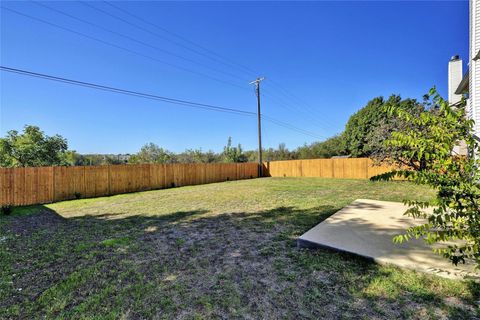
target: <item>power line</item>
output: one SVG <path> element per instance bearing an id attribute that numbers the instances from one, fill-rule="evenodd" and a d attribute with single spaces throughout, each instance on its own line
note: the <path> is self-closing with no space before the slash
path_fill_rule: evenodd
<path id="1" fill-rule="evenodd" d="M 153 27 L 179 39 L 196 47 L 201 49 L 206 52 L 210 54 L 210 55 L 203 53 L 177 42 L 167 38 L 163 37 L 155 32 L 156 35 L 165 39 L 173 43 L 186 49 L 213 60 L 225 64 L 223 65 L 235 66 L 239 68 L 243 69 L 243 72 L 247 72 L 251 75 L 256 74 L 255 71 L 245 66 L 227 58 L 189 39 L 171 31 L 167 29 L 130 12 L 112 3 L 107 1 L 103 1 L 104 3 L 129 16 L 135 18 L 135 19 Z"/>
<path id="2" fill-rule="evenodd" d="M 257 113 L 239 109 L 220 106 L 196 102 L 173 98 L 152 94 L 129 90 L 82 81 L 55 76 L 4 66 L 0 66 L 0 70 L 7 72 L 48 80 L 94 89 L 116 93 L 131 96 L 166 102 L 172 104 L 213 111 L 230 113 L 239 115 L 250 116 L 256 116 Z M 267 121 L 299 133 L 318 139 L 323 139 L 323 138 L 311 132 L 294 126 L 263 114 L 260 116 Z"/>
<path id="3" fill-rule="evenodd" d="M 256 72 L 249 68 L 224 57 L 202 46 L 159 25 L 151 22 L 107 1 L 103 1 L 104 3 L 129 16 L 135 19 L 180 39 L 193 45 L 217 57 L 229 62 L 227 65 L 225 62 L 215 58 L 212 59 L 226 65 L 237 66 L 248 71 L 249 74 L 256 74 Z M 85 2 L 81 2 L 82 4 L 113 18 L 165 40 L 169 41 L 188 50 L 211 59 L 212 57 L 182 44 L 167 38 L 157 33 L 133 23 L 118 16 Z M 314 114 L 307 108 L 302 108 L 294 104 L 280 102 L 277 98 L 277 103 L 284 107 L 291 109 L 290 105 L 293 106 L 296 111 L 307 114 L 303 118 L 320 128 L 323 129 L 319 124 L 319 123 L 327 127 L 332 128 L 327 122 L 321 121 L 322 115 L 319 116 Z M 281 90 L 283 95 L 288 98 L 293 97 L 293 93 L 287 96 L 288 92 L 275 82 L 272 79 L 272 84 Z M 226 74 L 232 76 L 231 72 Z M 301 103 L 301 105 L 306 105 L 306 103 Z M 316 122 L 312 120 L 316 118 Z M 298 97 L 296 100 L 300 100 Z"/>
<path id="4" fill-rule="evenodd" d="M 289 111 L 293 111 L 294 113 L 310 123 L 323 130 L 324 128 L 319 125 L 320 124 L 316 122 L 313 120 L 318 118 L 318 117 L 314 115 L 306 113 L 304 113 L 302 109 L 291 104 L 287 103 L 286 103 L 282 100 L 281 100 L 276 96 L 272 95 L 270 90 L 266 89 L 264 89 L 264 96 L 265 96 L 277 105 Z"/>
<path id="5" fill-rule="evenodd" d="M 3 66 L 0 66 L 0 70 L 32 77 L 35 77 L 53 81 L 65 83 L 95 89 L 133 96 L 162 101 L 168 103 L 210 110 L 215 111 L 232 113 L 252 116 L 257 114 L 256 113 L 243 110 L 195 102 L 172 98 L 129 90 L 87 82 L 75 80 L 39 73 Z"/>
<path id="6" fill-rule="evenodd" d="M 234 65 L 238 66 L 244 70 L 248 70 L 248 74 L 256 74 L 256 72 L 247 67 L 232 61 L 196 43 L 165 28 L 140 17 L 113 4 L 107 1 L 102 1 L 106 4 L 137 20 L 149 25 L 164 32 L 180 39 L 202 49 L 211 54 L 221 58 L 226 61 L 229 61 L 228 65 Z M 206 55 L 203 53 L 177 42 L 149 30 L 111 13 L 87 3 L 81 2 L 83 4 L 106 15 L 151 34 L 171 42 L 186 49 L 206 57 L 211 58 L 211 56 Z M 304 112 L 308 116 L 303 118 L 319 127 L 318 123 L 313 121 L 312 119 L 320 120 L 318 116 L 314 115 L 308 110 L 303 109 L 292 104 L 298 112 Z M 281 87 L 272 80 L 273 84 L 286 93 L 286 90 Z M 279 102 L 277 98 L 277 103 L 281 104 L 287 108 L 291 108 L 285 103 Z M 317 121 L 331 128 L 327 123 L 321 121 Z M 224 62 L 217 59 L 212 59 L 218 62 L 226 64 Z M 227 74 L 231 76 L 233 74 L 229 73 Z M 283 94 L 288 97 L 284 92 Z"/>
<path id="7" fill-rule="evenodd" d="M 305 113 L 316 118 L 317 120 L 321 120 L 324 115 L 320 113 L 316 109 L 312 107 L 303 99 L 302 99 L 283 87 L 277 82 L 272 80 L 270 82 L 272 86 L 277 87 L 284 97 L 288 98 L 293 102 L 303 106 L 304 108 Z M 332 128 L 332 127 L 328 122 L 324 121 L 320 121 L 321 124 L 326 126 L 330 128 Z"/>
<path id="8" fill-rule="evenodd" d="M 54 27 L 95 41 L 136 55 L 176 68 L 196 75 L 211 79 L 212 80 L 242 89 L 243 90 L 248 90 L 246 87 L 227 81 L 213 77 L 203 73 L 199 72 L 180 66 L 161 60 L 156 58 L 125 47 L 120 46 L 110 42 L 94 37 L 81 32 L 76 31 L 66 27 L 61 26 L 57 24 L 50 22 L 44 20 L 27 14 L 22 13 L 16 10 L 2 6 L 1 8 L 16 14 Z"/>
<path id="9" fill-rule="evenodd" d="M 202 66 L 238 79 L 242 79 L 231 73 L 222 71 L 182 56 L 171 52 L 121 33 L 111 30 L 100 25 L 77 17 L 63 11 L 59 10 L 38 2 L 33 2 L 36 4 L 50 10 L 76 20 L 116 35 L 141 44 L 167 54 Z M 86 3 L 80 2 L 84 5 L 123 22 L 144 31 L 170 41 L 170 40 L 135 24 L 133 24 L 128 21 L 103 10 Z M 116 47 L 151 59 L 191 72 L 198 74 L 198 72 L 190 71 L 183 67 L 179 67 L 170 63 L 163 61 L 154 58 L 132 50 L 114 45 Z M 317 119 L 319 118 L 295 105 L 294 111 L 303 112 L 309 116 L 304 116 L 300 114 L 304 119 L 321 128 L 317 123 L 311 119 Z M 274 97 L 267 93 L 272 99 L 276 100 L 279 105 L 288 109 L 293 110 L 288 103 L 286 104 L 274 98 Z M 209 75 L 200 74 L 217 81 L 220 81 L 244 89 L 244 88 L 232 83 L 226 82 L 222 80 L 210 77 Z M 116 6 L 107 2 L 104 2 L 120 10 L 125 11 Z M 72 32 L 79 33 L 72 30 L 61 27 L 63 29 Z M 102 40 L 103 43 L 110 45 L 110 43 L 107 43 Z M 163 29 L 157 25 L 151 24 L 157 27 Z M 175 41 L 176 45 L 182 45 L 176 42 Z M 190 49 L 185 46 L 181 46 L 187 49 Z M 91 40 L 93 37 L 88 36 Z M 140 18 L 134 16 L 138 19 L 142 19 Z M 55 25 L 55 26 L 59 27 L 61 26 Z M 99 39 L 93 39 L 96 40 L 101 40 Z M 40 20 L 42 19 L 34 18 Z M 197 51 L 197 53 L 202 54 Z"/>
<path id="10" fill-rule="evenodd" d="M 308 121 L 313 124 L 319 128 L 324 129 L 324 127 L 327 127 L 331 129 L 333 127 L 321 118 L 325 117 L 319 113 L 313 112 L 309 109 L 305 108 L 306 104 L 296 100 L 294 104 L 291 101 L 284 98 L 285 96 L 281 97 L 279 94 L 274 96 L 270 94 L 272 89 L 267 87 L 265 95 L 275 101 L 281 106 L 287 109 L 289 109 L 295 112 L 304 119 Z"/>
<path id="11" fill-rule="evenodd" d="M 270 122 L 282 127 L 292 130 L 317 139 L 324 140 L 325 138 L 324 136 L 318 135 L 309 131 L 296 127 L 290 124 L 276 119 L 268 116 L 264 114 L 262 114 L 262 119 L 263 119 Z"/>
<path id="12" fill-rule="evenodd" d="M 30 0 L 28 1 L 45 8 L 49 10 L 68 17 L 72 19 L 76 20 L 88 25 L 93 26 L 107 32 L 124 38 L 150 48 L 154 49 L 158 51 L 166 54 L 192 63 L 197 64 L 205 68 L 208 68 L 216 72 L 221 73 L 240 80 L 244 82 L 244 79 L 238 77 L 237 75 L 217 69 L 205 64 L 164 49 L 159 47 L 124 34 L 104 27 L 104 26 L 98 24 L 78 17 L 61 10 L 54 8 L 42 3 L 35 1 Z M 94 9 L 98 10 L 100 9 L 95 8 L 90 5 L 85 3 L 85 5 Z M 101 10 L 101 12 L 107 13 Z"/>
<path id="13" fill-rule="evenodd" d="M 3 9 L 28 18 L 58 28 L 104 44 L 119 49 L 165 64 L 170 66 L 176 68 L 198 75 L 220 82 L 224 83 L 246 90 L 244 87 L 198 72 L 160 60 L 154 57 L 147 55 L 141 53 L 91 36 L 44 20 L 39 18 L 28 15 L 6 7 L 1 6 Z M 79 21 L 92 25 L 101 29 L 127 38 L 134 41 L 140 42 L 130 37 L 105 28 L 101 26 L 73 16 L 67 13 L 52 8 L 42 4 L 38 4 L 49 9 L 70 17 Z M 294 127 L 293 125 L 287 124 L 275 119 L 269 119 L 274 123 L 281 126 L 287 127 L 298 132 L 306 134 L 316 138 L 320 138 L 317 135 L 302 129 Z M 161 49 L 140 41 L 142 44 L 161 50 Z M 85 4 L 86 5 L 93 8 L 91 5 Z M 148 30 L 142 27 L 146 32 Z"/>

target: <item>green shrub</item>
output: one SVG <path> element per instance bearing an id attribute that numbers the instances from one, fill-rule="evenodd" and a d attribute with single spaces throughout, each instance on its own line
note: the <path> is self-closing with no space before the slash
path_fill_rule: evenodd
<path id="1" fill-rule="evenodd" d="M 452 106 L 438 94 L 434 88 L 426 97 L 425 103 L 428 108 L 421 112 L 419 116 L 415 116 L 397 106 L 389 106 L 388 112 L 402 118 L 407 124 L 402 131 L 393 132 L 386 144 L 399 151 L 389 156 L 400 169 L 372 178 L 376 180 L 389 180 L 396 176 L 402 177 L 417 184 L 429 186 L 437 192 L 435 199 L 428 201 L 405 201 L 410 207 L 405 214 L 412 217 L 426 219 L 425 223 L 408 228 L 405 233 L 395 237 L 394 242 L 401 242 L 422 237 L 430 246 L 438 242 L 442 247 L 435 247 L 434 251 L 451 260 L 452 264 L 465 263 L 466 259 L 473 260 L 480 268 L 480 162 L 478 158 L 480 147 L 475 138 L 473 128 L 474 121 L 467 118 L 465 108 L 466 104 L 464 100 Z M 452 151 L 459 141 L 464 141 L 469 151 L 469 156 L 456 156 Z"/>
<path id="2" fill-rule="evenodd" d="M 0 208 L 0 214 L 5 215 L 10 215 L 13 210 L 13 206 L 11 205 L 2 205 Z"/>

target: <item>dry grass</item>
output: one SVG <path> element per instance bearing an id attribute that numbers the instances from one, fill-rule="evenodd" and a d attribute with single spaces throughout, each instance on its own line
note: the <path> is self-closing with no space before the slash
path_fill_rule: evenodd
<path id="1" fill-rule="evenodd" d="M 366 181 L 305 178 L 268 178 L 162 190 L 94 199 L 70 201 L 39 207 L 19 208 L 9 217 L 0 217 L 0 318 L 101 318 L 110 319 L 173 318 L 186 319 L 217 318 L 275 319 L 282 318 L 378 318 L 479 318 L 480 289 L 478 284 L 443 279 L 371 263 L 355 256 L 323 250 L 296 249 L 295 240 L 297 236 L 357 198 L 399 201 L 405 198 L 426 200 L 432 192 L 402 182 L 374 183 Z"/>

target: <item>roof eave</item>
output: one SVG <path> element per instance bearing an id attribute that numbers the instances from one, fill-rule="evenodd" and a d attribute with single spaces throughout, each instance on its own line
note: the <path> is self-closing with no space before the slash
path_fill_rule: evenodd
<path id="1" fill-rule="evenodd" d="M 480 50 L 479 50 L 475 57 L 471 60 L 474 60 L 475 61 L 480 59 Z"/>
<path id="2" fill-rule="evenodd" d="M 455 92 L 455 94 L 463 94 L 468 92 L 469 88 L 469 74 L 468 69 L 465 75 L 464 75 Z"/>

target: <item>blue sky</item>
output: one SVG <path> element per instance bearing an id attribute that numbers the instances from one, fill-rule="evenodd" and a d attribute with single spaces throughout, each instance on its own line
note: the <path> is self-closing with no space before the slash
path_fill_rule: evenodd
<path id="1" fill-rule="evenodd" d="M 44 2 L 50 7 L 100 26 L 104 29 L 81 22 L 31 2 L 2 2 L 2 6 L 90 36 L 140 54 L 135 54 L 1 9 L 1 65 L 164 96 L 252 111 L 256 111 L 256 100 L 252 86 L 247 83 L 259 75 L 265 76 L 262 106 L 264 114 L 323 137 L 328 137 L 342 131 L 349 116 L 363 106 L 373 97 L 395 93 L 406 97 L 421 98 L 434 84 L 445 96 L 447 91 L 447 63 L 454 53 L 466 58 L 468 51 L 468 2 L 191 2 L 114 2 L 115 5 L 159 26 L 168 32 L 137 20 L 103 2 Z M 12 129 L 21 130 L 25 124 L 39 125 L 48 135 L 60 134 L 68 139 L 70 148 L 82 153 L 133 153 L 147 142 L 153 142 L 172 151 L 182 151 L 187 148 L 199 148 L 220 151 L 229 136 L 249 150 L 256 148 L 256 119 L 252 117 L 198 110 L 144 99 L 105 92 L 1 72 L 0 136 Z M 264 121 L 263 126 L 264 146 L 269 147 L 285 142 L 290 149 L 319 139 Z M 100 9 L 123 20 L 116 19 L 91 7 Z M 209 49 L 208 53 L 196 45 Z"/>

